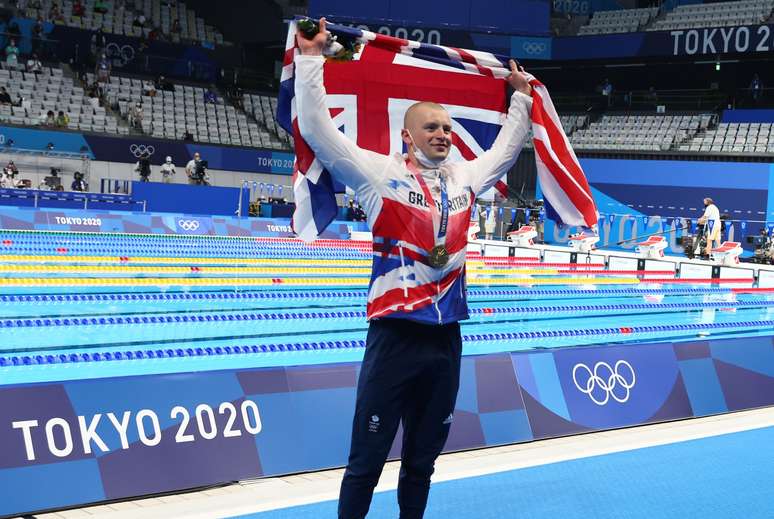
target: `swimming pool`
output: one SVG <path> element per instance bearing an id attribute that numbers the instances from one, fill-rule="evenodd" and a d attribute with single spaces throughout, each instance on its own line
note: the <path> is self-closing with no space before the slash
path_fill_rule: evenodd
<path id="1" fill-rule="evenodd" d="M 358 371 L 366 334 L 365 306 L 371 244 L 327 239 L 308 246 L 291 239 L 0 231 L 0 488 L 11 489 L 0 505 L 0 516 L 177 490 L 249 478 L 342 466 L 346 459 Z M 548 263 L 519 257 L 483 257 L 472 252 L 468 257 L 467 278 L 471 318 L 463 323 L 464 353 L 459 394 L 447 450 L 460 450 L 771 405 L 774 392 L 774 292 L 754 286 L 752 275 L 718 279 L 679 279 L 670 271 L 610 270 L 603 264 Z M 42 485 L 62 490 L 57 494 L 31 492 Z"/>
<path id="2" fill-rule="evenodd" d="M 6 232 L 0 235 L 6 253 L 0 266 L 0 378 L 3 384 L 81 379 L 110 376 L 359 361 L 367 328 L 364 306 L 371 259 L 367 244 L 326 240 L 307 247 L 297 240 Z M 736 280 L 684 282 L 665 272 L 608 271 L 597 265 L 546 264 L 470 255 L 468 269 L 471 318 L 462 325 L 466 355 L 589 345 L 690 340 L 700 337 L 730 337 L 771 334 L 774 329 L 774 293 L 754 290 L 748 282 Z"/>

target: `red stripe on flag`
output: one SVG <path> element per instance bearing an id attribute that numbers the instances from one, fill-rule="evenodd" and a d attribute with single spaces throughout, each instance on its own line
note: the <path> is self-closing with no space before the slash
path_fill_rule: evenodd
<path id="1" fill-rule="evenodd" d="M 295 148 L 297 168 L 302 174 L 306 174 L 315 159 L 315 154 L 302 137 L 299 129 L 297 119 L 293 119 L 293 129 Z"/>
<path id="2" fill-rule="evenodd" d="M 551 174 L 555 179 L 570 201 L 583 216 L 586 223 L 590 225 L 594 223 L 595 218 L 595 213 L 594 204 L 589 202 L 580 188 L 566 178 L 564 173 L 560 171 L 560 166 L 553 160 L 542 140 L 534 139 L 534 149 Z M 549 203 L 553 201 L 549 200 Z"/>
<path id="3" fill-rule="evenodd" d="M 494 186 L 496 190 L 500 193 L 500 195 L 507 199 L 508 197 L 508 188 L 506 183 L 501 180 L 498 180 Z"/>
<path id="4" fill-rule="evenodd" d="M 450 47 L 459 54 L 463 62 L 475 65 L 478 71 L 483 75 L 490 77 L 494 77 L 494 74 L 492 70 L 486 67 L 480 66 L 475 57 L 466 50 L 454 47 Z"/>
<path id="5" fill-rule="evenodd" d="M 460 137 L 456 132 L 452 132 L 452 144 L 457 147 L 461 154 L 464 159 L 469 161 L 473 160 L 477 157 L 474 153 Z"/>

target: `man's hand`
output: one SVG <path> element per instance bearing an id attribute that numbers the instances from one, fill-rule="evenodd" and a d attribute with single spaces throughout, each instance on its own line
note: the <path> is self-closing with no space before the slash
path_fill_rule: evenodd
<path id="1" fill-rule="evenodd" d="M 531 95 L 532 89 L 527 80 L 523 67 L 519 68 L 514 60 L 510 60 L 509 63 L 511 71 L 511 74 L 506 78 L 508 82 L 515 90 L 527 95 Z"/>
<path id="2" fill-rule="evenodd" d="M 296 36 L 297 41 L 301 54 L 304 55 L 321 56 L 324 49 L 327 43 L 329 34 L 326 29 L 326 19 L 322 17 L 319 21 L 319 31 L 313 39 L 307 39 L 304 35 L 299 32 Z"/>

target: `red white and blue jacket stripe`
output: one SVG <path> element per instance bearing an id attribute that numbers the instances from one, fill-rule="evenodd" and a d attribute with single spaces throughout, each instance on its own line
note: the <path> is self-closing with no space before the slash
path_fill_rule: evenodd
<path id="1" fill-rule="evenodd" d="M 527 137 L 530 124 L 531 97 L 517 92 L 512 95 L 509 111 L 498 136 L 490 149 L 473 160 L 445 164 L 437 170 L 419 170 L 431 191 L 436 205 L 440 207 L 440 177 L 444 177 L 447 187 L 449 212 L 445 246 L 449 253 L 449 262 L 443 268 L 434 268 L 427 263 L 427 252 L 434 247 L 438 230 L 420 185 L 406 166 L 406 158 L 403 154 L 385 155 L 360 148 L 336 128 L 326 107 L 322 57 L 296 55 L 295 60 L 295 95 L 297 122 L 300 133 L 321 164 L 337 181 L 349 186 L 356 192 L 365 211 L 373 234 L 373 267 L 368 294 L 367 315 L 369 320 L 383 317 L 404 318 L 425 323 L 444 324 L 466 319 L 468 315 L 465 285 L 465 265 L 469 219 L 476 195 L 489 189 L 512 167 Z"/>

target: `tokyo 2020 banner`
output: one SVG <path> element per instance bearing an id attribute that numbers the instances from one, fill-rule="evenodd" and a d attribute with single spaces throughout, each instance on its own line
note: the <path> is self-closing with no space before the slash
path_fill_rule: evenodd
<path id="1" fill-rule="evenodd" d="M 359 365 L 358 361 L 334 364 L 149 375 L 0 386 L 0 516 L 185 489 L 243 479 L 342 466 L 346 461 Z M 510 443 L 774 405 L 774 353 L 770 336 L 681 342 L 575 348 L 468 356 L 463 358 L 460 389 L 447 451 Z M 29 367 L 9 365 L 5 358 L 4 374 Z M 390 455 L 398 456 L 401 448 L 397 440 Z M 349 358 L 359 357 L 359 350 L 352 348 Z"/>

